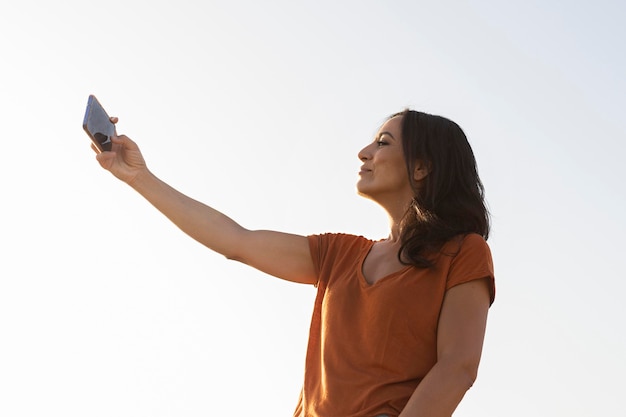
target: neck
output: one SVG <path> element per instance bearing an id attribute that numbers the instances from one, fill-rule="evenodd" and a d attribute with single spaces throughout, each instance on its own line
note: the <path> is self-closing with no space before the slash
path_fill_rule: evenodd
<path id="1" fill-rule="evenodd" d="M 390 243 L 395 243 L 400 244 L 400 225 L 414 197 L 413 193 L 411 189 L 407 189 L 406 192 L 400 193 L 395 193 L 392 195 L 378 195 L 375 197 L 370 195 L 362 194 L 361 195 L 373 201 L 383 208 L 387 214 L 388 218 L 390 232 L 386 241 Z"/>
<path id="2" fill-rule="evenodd" d="M 387 241 L 400 244 L 400 226 L 403 219 L 409 206 L 406 202 L 402 204 L 396 204 L 392 206 L 384 207 L 387 213 L 389 221 L 389 228 L 390 232 Z"/>

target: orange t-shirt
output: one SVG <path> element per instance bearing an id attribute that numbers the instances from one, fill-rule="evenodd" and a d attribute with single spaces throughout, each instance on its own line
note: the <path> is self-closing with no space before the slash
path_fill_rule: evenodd
<path id="1" fill-rule="evenodd" d="M 472 234 L 452 239 L 440 251 L 434 267 L 425 269 L 408 266 L 381 279 L 372 285 L 367 283 L 362 273 L 362 263 L 375 242 L 364 237 L 340 234 L 309 235 L 309 245 L 318 276 L 318 291 L 313 313 L 305 365 L 304 383 L 294 417 L 361 417 L 382 414 L 397 416 L 402 410 L 419 383 L 437 361 L 437 328 L 439 315 L 446 290 L 456 285 L 477 279 L 489 278 L 492 303 L 495 293 L 494 278 L 491 254 L 486 242 L 480 235 Z"/>

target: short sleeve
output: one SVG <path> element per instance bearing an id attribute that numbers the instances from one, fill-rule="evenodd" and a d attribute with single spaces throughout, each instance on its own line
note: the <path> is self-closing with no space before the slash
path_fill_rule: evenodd
<path id="1" fill-rule="evenodd" d="M 495 279 L 493 263 L 491 252 L 487 243 L 482 236 L 475 234 L 469 234 L 463 238 L 459 249 L 451 262 L 446 283 L 446 290 L 463 283 L 469 282 L 473 280 L 487 278 L 490 291 L 490 304 L 492 304 L 495 298 Z"/>
<path id="2" fill-rule="evenodd" d="M 307 236 L 311 256 L 315 270 L 315 272 L 317 279 L 315 287 L 318 287 L 320 283 L 320 264 L 321 266 L 324 251 L 323 248 L 323 235 L 316 234 Z"/>
<path id="3" fill-rule="evenodd" d="M 307 236 L 311 256 L 317 277 L 316 287 L 327 283 L 327 281 L 332 274 L 332 270 L 338 267 L 336 265 L 344 265 L 356 262 L 357 256 L 360 252 L 369 242 L 365 237 L 338 233 L 325 233 L 327 234 L 311 235 Z"/>

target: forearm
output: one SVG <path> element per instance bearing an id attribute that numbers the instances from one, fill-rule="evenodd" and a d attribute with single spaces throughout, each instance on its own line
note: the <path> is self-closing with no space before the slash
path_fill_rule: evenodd
<path id="1" fill-rule="evenodd" d="M 412 395 L 407 404 L 401 413 L 399 417 L 450 417 L 462 399 L 467 390 L 471 387 L 474 380 L 472 373 L 457 365 L 438 362 L 431 370 L 421 382 Z"/>
<path id="2" fill-rule="evenodd" d="M 317 282 L 317 276 L 309 250 L 308 239 L 304 236 L 261 230 L 251 231 L 244 228 L 225 215 L 214 209 L 181 193 L 158 178 L 149 171 L 137 144 L 125 135 L 112 137 L 113 146 L 112 151 L 98 153 L 96 157 L 101 166 L 119 179 L 127 183 L 152 204 L 184 232 L 207 247 L 227 257 L 247 264 L 268 274 L 295 282 L 313 284 Z"/>
<path id="3" fill-rule="evenodd" d="M 229 258 L 235 256 L 231 252 L 236 245 L 236 238 L 246 230 L 227 216 L 212 208 L 183 194 L 167 184 L 146 169 L 129 184 L 133 188 L 184 232 L 205 246 Z"/>

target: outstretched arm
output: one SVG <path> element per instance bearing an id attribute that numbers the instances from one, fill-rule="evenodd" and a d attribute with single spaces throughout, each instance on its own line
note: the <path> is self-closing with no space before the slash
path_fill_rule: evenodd
<path id="1" fill-rule="evenodd" d="M 253 231 L 244 228 L 225 215 L 210 207 L 183 194 L 159 179 L 148 169 L 137 144 L 127 137 L 122 135 L 112 138 L 113 144 L 112 151 L 100 153 L 96 157 L 101 166 L 132 187 L 188 235 L 204 245 L 228 258 L 242 262 L 271 275 L 294 282 L 314 284 L 316 279 L 314 268 L 310 254 L 307 237 L 270 231 Z"/>

